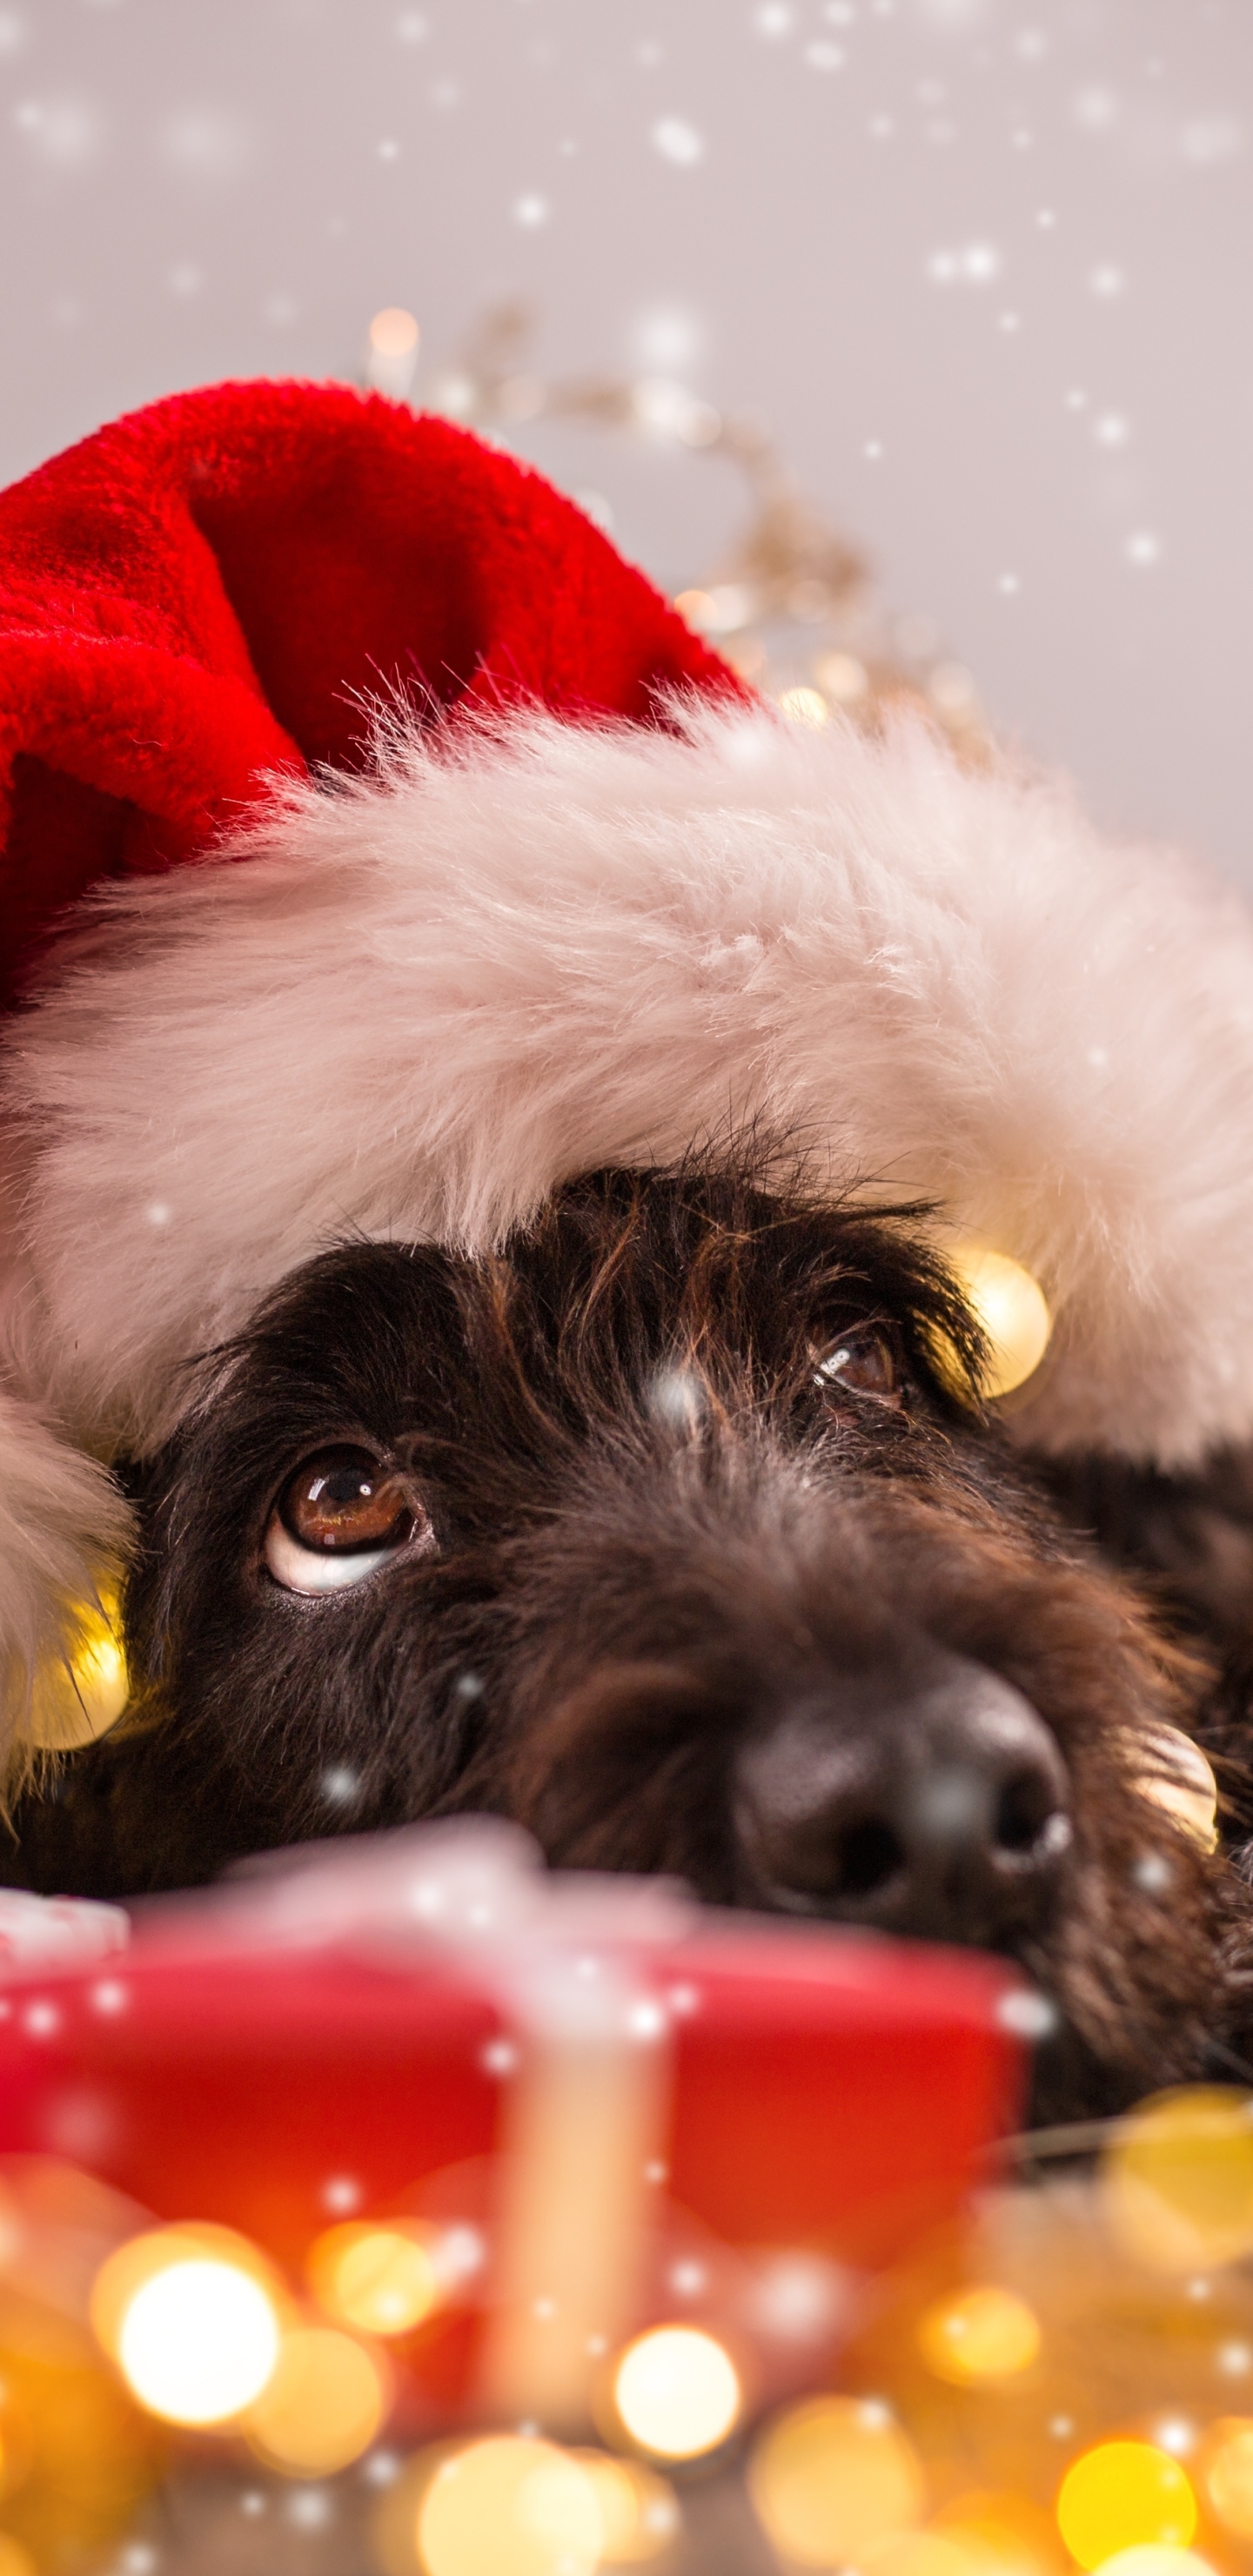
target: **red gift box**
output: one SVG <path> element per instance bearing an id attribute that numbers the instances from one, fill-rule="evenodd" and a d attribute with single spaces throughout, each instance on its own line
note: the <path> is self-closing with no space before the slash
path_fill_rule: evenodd
<path id="1" fill-rule="evenodd" d="M 479 1820 L 312 1848 L 203 1896 L 141 1907 L 128 1948 L 109 1954 L 118 1919 L 107 1909 L 61 1907 L 43 1956 L 9 1955 L 0 2002 L 0 2153 L 68 2160 L 164 2221 L 212 2221 L 239 2231 L 298 2278 L 312 2245 L 336 2219 L 425 2214 L 452 2249 L 447 2302 L 401 2354 L 409 2412 L 581 2420 L 597 2357 L 649 2317 L 701 2302 L 751 2341 L 764 2394 L 809 2286 L 881 2265 L 954 2208 L 985 2168 L 988 2145 L 1016 2117 L 1021 2081 L 1021 1988 L 1009 1969 L 984 1957 L 698 1909 L 663 1883 L 548 1875 L 513 1828 Z M 86 1955 L 57 1957 L 79 1922 Z"/>

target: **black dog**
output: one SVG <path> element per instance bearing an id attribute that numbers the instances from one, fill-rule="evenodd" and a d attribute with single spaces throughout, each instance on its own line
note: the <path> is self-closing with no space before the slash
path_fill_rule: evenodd
<path id="1" fill-rule="evenodd" d="M 1156 1725 L 1184 1726 L 1230 1752 L 1245 1711 L 1240 1636 L 1225 1687 L 1183 1632 L 1232 1628 L 1219 1552 L 1193 1527 L 1201 1499 L 1157 1481 L 1077 1471 L 1049 1497 L 978 1403 L 979 1333 L 912 1211 L 877 1217 L 765 1192 L 751 1175 L 694 1168 L 676 1175 L 607 1173 L 565 1188 L 533 1229 L 486 1262 L 421 1247 L 354 1243 L 291 1276 L 239 1344 L 206 1363 L 199 1397 L 165 1451 L 133 1479 L 142 1539 L 125 1606 L 133 1702 L 112 1737 L 69 1760 L 53 1793 L 23 1803 L 14 1875 L 42 1888 L 124 1894 L 202 1881 L 250 1850 L 462 1808 L 521 1817 L 555 1863 L 678 1873 L 705 1898 L 989 1947 L 1017 1957 L 1059 2007 L 1038 2101 L 1047 2116 L 1107 2109 L 1159 2083 L 1240 2064 L 1247 1894 L 1231 1859 L 1207 1857 L 1141 1790 Z M 1064 1520 L 1065 1509 L 1174 1579 L 1174 1628 Z M 1233 1832 L 1244 1831 L 1242 1767 L 1228 1764 Z"/>

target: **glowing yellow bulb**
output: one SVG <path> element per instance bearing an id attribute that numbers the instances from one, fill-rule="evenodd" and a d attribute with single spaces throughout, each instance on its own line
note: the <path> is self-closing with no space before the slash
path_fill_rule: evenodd
<path id="1" fill-rule="evenodd" d="M 439 2283 L 426 2235 L 419 2225 L 399 2220 L 382 2225 L 368 2222 L 349 2222 L 326 2231 L 313 2246 L 308 2261 L 309 2282 L 320 2305 L 340 2322 L 376 2336 L 387 2337 L 408 2333 L 421 2323 L 439 2303 Z"/>
<path id="2" fill-rule="evenodd" d="M 373 2441 L 387 2412 L 389 2393 L 376 2359 L 351 2337 L 331 2327 L 299 2326 L 284 2336 L 275 2369 L 257 2401 L 249 2408 L 244 2427 L 252 2445 L 270 2464 L 288 2472 L 309 2475 L 333 2474 L 361 2456 Z"/>
<path id="3" fill-rule="evenodd" d="M 1136 1740 L 1142 1748 L 1147 1767 L 1134 1769 L 1135 1786 L 1142 1795 L 1163 1809 L 1208 1852 L 1214 1850 L 1218 1840 L 1216 1779 L 1210 1763 L 1200 1747 L 1180 1730 L 1157 1723 Z"/>
<path id="4" fill-rule="evenodd" d="M 641 2448 L 667 2459 L 693 2458 L 711 2450 L 728 2437 L 739 2415 L 742 2399 L 738 2375 L 727 2351 L 711 2334 L 689 2326 L 665 2326 L 643 2333 L 625 2351 L 615 2373 L 613 2394 L 617 2412 L 628 2434 Z"/>
<path id="5" fill-rule="evenodd" d="M 819 690 L 802 685 L 787 689 L 780 695 L 779 704 L 786 717 L 793 722 L 815 730 L 829 723 L 830 711 L 825 698 Z"/>
<path id="6" fill-rule="evenodd" d="M 92 2290 L 91 2319 L 99 2341 L 117 2362 L 135 2397 L 150 2413 L 176 2423 L 206 2426 L 234 2419 L 258 2397 L 275 2368 L 280 2350 L 280 2324 L 264 2265 L 247 2243 L 228 2230 L 207 2227 L 159 2230 L 124 2244 L 101 2268 Z"/>
<path id="7" fill-rule="evenodd" d="M 35 1677 L 29 1731 L 31 1741 L 45 1749 L 67 1751 L 97 1740 L 117 1722 L 127 1703 L 130 1685 L 120 1639 L 120 1614 L 117 1593 L 103 1588 L 98 1602 L 78 1605 L 73 1613 L 73 1643 L 65 1655 L 46 1657 Z"/>
<path id="8" fill-rule="evenodd" d="M 599 2565 L 639 2565 L 668 2548 L 680 2528 L 679 2508 L 671 2487 L 639 2462 L 615 2458 L 603 2452 L 580 2451 L 573 2454 L 593 2486 L 601 2518 L 602 2530 Z"/>
<path id="9" fill-rule="evenodd" d="M 910 2442 L 887 2408 L 876 2400 L 823 2396 L 796 2407 L 777 2420 L 758 2443 L 749 2471 L 750 2492 L 756 2513 L 773 2545 L 786 2557 L 806 2566 L 856 2565 L 863 2554 L 916 2529 L 923 2511 L 924 2485 L 920 2462 Z"/>
<path id="10" fill-rule="evenodd" d="M 374 315 L 369 326 L 369 342 L 371 350 L 384 357 L 401 358 L 417 351 L 420 334 L 417 319 L 404 308 L 384 308 Z"/>
<path id="11" fill-rule="evenodd" d="M 982 1386 L 988 1400 L 1004 1397 L 1026 1382 L 1042 1361 L 1053 1327 L 1044 1294 L 1030 1272 L 1009 1257 L 969 1239 L 947 1250 L 947 1257 L 990 1344 L 990 1364 Z"/>
<path id="12" fill-rule="evenodd" d="M 1197 2504 L 1188 2475 L 1177 2459 L 1153 2443 L 1119 2439 L 1096 2446 L 1073 2463 L 1062 2482 L 1055 2509 L 1061 2537 L 1080 2567 L 1093 2571 L 1120 2553 L 1147 2546 L 1186 2550 L 1197 2526 Z"/>
<path id="13" fill-rule="evenodd" d="M 419 2557 L 426 2576 L 591 2576 L 601 2557 L 605 2530 L 593 2481 L 575 2458 L 543 2440 L 499 2435 L 475 2443 L 441 2461 L 426 2488 L 416 2521 Z"/>
<path id="14" fill-rule="evenodd" d="M 957 2385 L 1000 2380 L 1023 2371 L 1038 2357 L 1041 2340 L 1039 2325 L 1031 2308 L 1013 2293 L 992 2285 L 972 2288 L 936 2304 L 925 2313 L 919 2328 L 919 2346 L 928 2365 L 938 2377 Z"/>
<path id="15" fill-rule="evenodd" d="M 1147 2266 L 1158 2271 L 1188 2272 L 1235 2260 L 1253 2248 L 1253 2100 L 1243 2092 L 1221 2087 L 1190 2087 L 1159 2094 L 1130 2114 L 1102 2161 L 1102 2192 L 1108 2222 L 1122 2247 Z"/>

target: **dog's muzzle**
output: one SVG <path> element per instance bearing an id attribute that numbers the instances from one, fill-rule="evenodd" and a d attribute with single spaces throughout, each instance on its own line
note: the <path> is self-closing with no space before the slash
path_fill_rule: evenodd
<path id="1" fill-rule="evenodd" d="M 1000 1949 L 1039 1932 L 1051 1911 L 1072 1833 L 1066 1770 L 1052 1732 L 1018 1690 L 982 1666 L 919 1640 L 886 1669 L 880 1664 L 843 1673 L 757 1726 L 738 1752 L 735 1783 L 735 1823 L 743 1902 L 859 1924 L 906 1936 Z"/>

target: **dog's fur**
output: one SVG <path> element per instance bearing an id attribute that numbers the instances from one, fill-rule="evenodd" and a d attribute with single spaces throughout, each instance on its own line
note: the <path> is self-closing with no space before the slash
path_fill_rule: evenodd
<path id="1" fill-rule="evenodd" d="M 1207 1859 L 1134 1785 L 1154 1722 L 1209 1732 L 1222 1754 L 1234 1833 L 1252 1829 L 1242 1745 L 1245 1635 L 1232 1633 L 1225 1687 L 1198 1645 L 1234 1623 L 1215 1547 L 1179 1562 L 1194 1493 L 1096 1470 L 1059 1478 L 1061 1512 L 978 1403 L 979 1334 L 911 1211 L 871 1218 L 805 1195 L 769 1196 L 750 1172 L 694 1166 L 672 1175 L 607 1173 L 568 1186 L 498 1257 L 472 1259 L 429 1247 L 351 1243 L 296 1271 L 234 1346 L 211 1357 L 180 1428 L 133 1483 L 142 1537 L 125 1608 L 134 1697 L 123 1724 L 19 1810 L 16 1875 L 41 1888 L 124 1894 L 205 1880 L 240 1854 L 318 1834 L 475 1807 L 520 1816 L 556 1863 L 678 1873 L 715 1902 L 763 1901 L 736 1829 L 735 1766 L 742 1747 L 777 1712 L 916 1636 L 1011 1683 L 1052 1730 L 1070 1778 L 1075 1834 L 1045 1914 L 1002 1938 L 1061 2007 L 1039 2102 L 1050 2113 L 1104 2109 L 1158 2083 L 1239 2064 L 1244 2014 L 1246 1889 L 1230 1858 Z M 284 1592 L 265 1569 L 265 1534 L 278 1497 L 300 1462 L 331 1443 L 358 1443 L 396 1466 L 427 1534 L 355 1588 L 312 1600 Z M 834 1337 L 873 1323 L 895 1341 L 905 1394 L 899 1410 L 821 1379 L 815 1362 Z M 1065 1522 L 1067 1514 L 1176 1585 L 1173 1624 Z M 835 1899 L 817 1910 L 857 1918 L 857 1901 Z"/>

